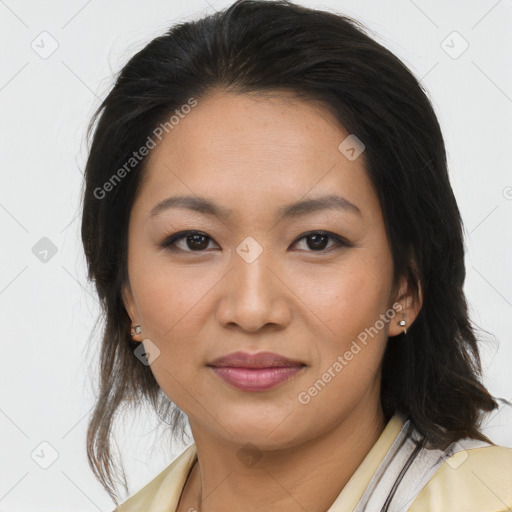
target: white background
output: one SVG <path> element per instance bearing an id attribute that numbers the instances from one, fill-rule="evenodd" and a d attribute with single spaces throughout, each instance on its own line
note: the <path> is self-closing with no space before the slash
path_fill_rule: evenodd
<path id="1" fill-rule="evenodd" d="M 85 451 L 87 415 L 92 405 L 97 334 L 88 342 L 99 309 L 91 287 L 87 282 L 79 238 L 79 197 L 86 152 L 85 131 L 88 120 L 113 83 L 113 76 L 137 50 L 177 21 L 196 18 L 229 5 L 225 0 L 66 1 L 32 2 L 25 0 L 0 0 L 0 40 L 3 58 L 0 73 L 0 100 L 2 120 L 0 210 L 2 241 L 0 291 L 2 355 L 0 413 L 1 445 L 0 511 L 80 511 L 111 510 L 114 506 L 88 467 Z M 438 113 L 448 148 L 451 179 L 465 224 L 467 239 L 467 293 L 474 321 L 490 333 L 482 350 L 486 383 L 493 395 L 512 400 L 511 370 L 512 352 L 512 276 L 510 265 L 512 250 L 512 180 L 511 165 L 512 123 L 512 68 L 509 55 L 512 8 L 511 0 L 462 0 L 447 2 L 420 0 L 367 1 L 327 0 L 299 2 L 308 6 L 332 9 L 359 19 L 375 33 L 375 37 L 403 60 L 426 87 Z M 119 443 L 125 455 L 132 493 L 165 467 L 184 446 L 176 444 L 172 453 L 164 451 L 168 436 L 162 431 L 155 431 L 151 412 L 144 411 L 120 436 Z M 512 446 L 512 407 L 506 407 L 491 420 L 485 432 L 498 443 Z M 49 237 L 58 252 L 44 263 L 31 250 L 42 237 Z M 45 60 L 31 47 L 33 41 L 42 47 L 43 30 L 59 43 L 56 51 Z M 30 456 L 35 448 L 41 463 L 50 460 L 54 449 L 59 458 L 47 469 L 42 469 Z M 465 44 L 455 31 L 470 45 L 458 58 L 452 58 Z"/>

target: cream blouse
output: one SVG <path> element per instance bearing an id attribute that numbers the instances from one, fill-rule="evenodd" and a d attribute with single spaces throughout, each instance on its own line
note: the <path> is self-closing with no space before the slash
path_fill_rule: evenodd
<path id="1" fill-rule="evenodd" d="M 464 439 L 452 444 L 443 451 L 426 449 L 421 443 L 422 438 L 410 421 L 397 413 L 389 421 L 381 435 L 331 506 L 326 512 L 381 512 L 385 511 L 434 512 L 498 512 L 512 510 L 512 448 L 491 445 L 474 439 Z M 186 449 L 166 468 L 144 487 L 117 508 L 114 512 L 175 512 L 188 475 L 197 458 L 196 446 L 193 444 Z"/>

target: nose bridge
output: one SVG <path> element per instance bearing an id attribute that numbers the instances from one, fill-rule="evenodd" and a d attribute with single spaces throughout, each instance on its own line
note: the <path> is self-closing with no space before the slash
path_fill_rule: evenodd
<path id="1" fill-rule="evenodd" d="M 256 331 L 267 323 L 284 324 L 288 321 L 289 317 L 288 307 L 284 298 L 284 292 L 271 268 L 274 267 L 272 253 L 268 251 L 264 251 L 262 246 L 253 239 L 246 239 L 237 248 L 233 255 L 230 283 L 223 298 L 224 302 L 220 319 L 224 324 L 235 323 L 249 331 Z"/>
<path id="2" fill-rule="evenodd" d="M 273 289 L 271 280 L 272 274 L 269 268 L 271 265 L 271 254 L 253 241 L 250 240 L 239 245 L 233 259 L 234 272 L 236 277 L 236 288 L 234 291 L 239 300 L 251 303 L 253 303 L 253 307 L 263 308 L 267 303 L 272 301 Z"/>

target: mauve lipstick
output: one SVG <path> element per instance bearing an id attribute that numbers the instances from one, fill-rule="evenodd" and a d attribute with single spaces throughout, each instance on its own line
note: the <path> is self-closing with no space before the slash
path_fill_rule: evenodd
<path id="1" fill-rule="evenodd" d="M 219 358 L 207 365 L 223 380 L 235 388 L 245 391 L 265 391 L 273 388 L 300 372 L 306 365 L 302 362 L 290 359 L 280 355 L 268 352 L 263 352 L 252 354 L 241 352 L 235 352 Z"/>

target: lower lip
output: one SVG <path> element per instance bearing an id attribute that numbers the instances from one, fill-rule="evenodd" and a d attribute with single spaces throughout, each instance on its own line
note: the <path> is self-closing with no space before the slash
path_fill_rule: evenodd
<path id="1" fill-rule="evenodd" d="M 246 391 L 265 391 L 273 388 L 294 376 L 304 368 L 303 366 L 260 368 L 222 367 L 217 367 L 211 366 L 212 370 L 223 380 L 234 387 Z"/>

